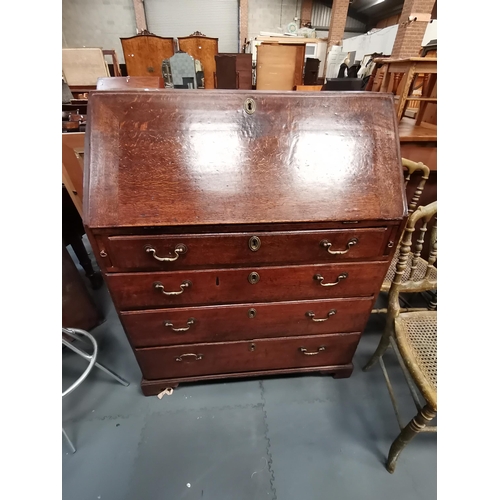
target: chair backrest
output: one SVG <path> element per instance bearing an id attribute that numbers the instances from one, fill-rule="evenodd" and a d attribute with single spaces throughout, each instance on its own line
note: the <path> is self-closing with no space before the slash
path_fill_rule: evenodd
<path id="1" fill-rule="evenodd" d="M 421 176 L 417 186 L 416 187 L 411 199 L 408 204 L 408 212 L 409 214 L 413 213 L 418 205 L 418 203 L 424 189 L 426 183 L 429 178 L 430 171 L 429 167 L 420 162 L 414 162 L 408 159 L 402 158 L 402 163 L 405 176 L 405 184 L 407 191 L 407 197 L 409 200 L 409 187 L 408 185 L 412 177 L 411 176 L 416 172 L 421 172 Z"/>
<path id="2" fill-rule="evenodd" d="M 419 207 L 409 216 L 400 246 L 398 259 L 394 276 L 389 292 L 389 308 L 395 316 L 399 313 L 399 294 L 406 291 L 419 292 L 437 289 L 437 270 L 435 266 L 437 259 L 437 201 L 428 205 Z M 426 236 L 429 240 L 428 255 L 422 255 Z M 426 268 L 423 272 L 422 264 Z"/>

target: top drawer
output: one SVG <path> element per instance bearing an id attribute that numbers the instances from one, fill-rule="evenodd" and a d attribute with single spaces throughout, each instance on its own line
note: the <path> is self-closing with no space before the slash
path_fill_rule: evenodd
<path id="1" fill-rule="evenodd" d="M 306 231 L 207 234 L 193 235 L 110 236 L 106 238 L 105 244 L 113 271 L 175 270 L 244 265 L 258 265 L 324 263 L 378 259 L 383 258 L 384 250 L 389 232 L 387 227 Z"/>

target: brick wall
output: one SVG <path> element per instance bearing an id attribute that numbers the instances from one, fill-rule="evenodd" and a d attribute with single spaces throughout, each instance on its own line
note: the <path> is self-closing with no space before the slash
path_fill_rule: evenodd
<path id="1" fill-rule="evenodd" d="M 408 17 L 413 13 L 418 13 L 431 14 L 436 0 L 406 0 L 400 17 L 398 30 L 391 55 L 396 58 L 405 58 L 418 56 L 421 48 L 423 38 L 428 25 L 428 21 L 418 21 L 408 23 Z"/>
<path id="2" fill-rule="evenodd" d="M 328 41 L 328 47 L 331 47 L 333 45 L 341 45 L 345 29 L 348 8 L 349 6 L 349 0 L 335 0 L 333 4 L 331 17 L 330 21 Z"/>
<path id="3" fill-rule="evenodd" d="M 301 9 L 300 18 L 301 26 L 306 23 L 310 23 L 312 18 L 312 14 L 313 0 L 302 0 L 302 5 Z"/>
<path id="4" fill-rule="evenodd" d="M 243 46 L 244 48 L 245 40 L 248 40 L 248 0 L 239 0 L 239 30 L 240 43 L 239 47 L 240 51 Z"/>
<path id="5" fill-rule="evenodd" d="M 120 37 L 127 37 L 136 35 L 136 22 L 133 4 L 133 0 L 62 0 L 62 47 L 100 47 L 104 49 L 114 49 L 120 62 L 124 64 L 124 59 L 120 41 Z"/>

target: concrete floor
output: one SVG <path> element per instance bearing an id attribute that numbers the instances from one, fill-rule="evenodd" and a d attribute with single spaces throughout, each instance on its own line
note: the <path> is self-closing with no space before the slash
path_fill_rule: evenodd
<path id="1" fill-rule="evenodd" d="M 321 375 L 293 376 L 181 385 L 171 396 L 145 398 L 140 391 L 140 372 L 105 286 L 100 290 L 92 293 L 106 317 L 106 321 L 92 331 L 99 344 L 99 361 L 130 381 L 130 387 L 123 387 L 95 368 L 79 389 L 63 399 L 63 425 L 78 449 L 74 455 L 62 442 L 63 500 L 171 500 L 186 499 L 221 500 L 360 500 L 364 499 L 403 500 L 430 500 L 437 497 L 436 434 L 420 434 L 401 454 L 395 474 L 390 475 L 383 466 L 391 443 L 398 433 L 398 426 L 379 365 L 366 374 L 360 370 L 377 345 L 382 325 L 382 317 L 372 316 L 354 358 L 354 372 L 350 378 L 337 380 Z M 413 417 L 415 409 L 393 352 L 385 357 L 405 422 Z M 68 387 L 83 371 L 87 363 L 65 348 L 63 352 L 63 388 Z"/>

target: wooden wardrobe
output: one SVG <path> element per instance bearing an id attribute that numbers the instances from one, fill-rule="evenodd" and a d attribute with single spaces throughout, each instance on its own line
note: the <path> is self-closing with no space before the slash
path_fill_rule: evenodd
<path id="1" fill-rule="evenodd" d="M 214 38 L 208 37 L 198 32 L 196 32 L 187 37 L 179 37 L 178 42 L 179 50 L 188 53 L 195 59 L 199 60 L 203 66 L 204 78 L 204 89 L 215 89 L 215 81 L 214 74 L 216 70 L 215 57 L 218 53 L 218 38 Z"/>
<path id="2" fill-rule="evenodd" d="M 147 32 L 132 37 L 124 38 L 120 38 L 127 70 L 128 76 L 153 76 L 162 77 L 162 61 L 173 56 L 175 49 L 174 38 L 169 38 L 157 36 Z"/>

